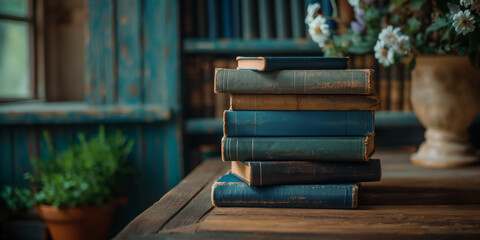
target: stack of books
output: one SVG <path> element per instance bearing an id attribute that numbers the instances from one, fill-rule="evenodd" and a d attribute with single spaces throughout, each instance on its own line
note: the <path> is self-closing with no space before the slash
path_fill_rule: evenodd
<path id="1" fill-rule="evenodd" d="M 215 93 L 230 93 L 230 110 L 224 111 L 224 135 L 221 148 L 222 160 L 231 163 L 231 170 L 212 185 L 212 203 L 218 207 L 278 207 L 301 208 L 355 208 L 358 204 L 359 182 L 380 181 L 381 173 L 380 160 L 370 159 L 374 149 L 374 111 L 378 108 L 379 102 L 374 90 L 373 70 L 363 69 L 347 69 L 349 58 L 298 57 L 277 58 L 259 57 L 251 58 L 237 57 L 238 65 L 237 69 L 215 69 Z"/>

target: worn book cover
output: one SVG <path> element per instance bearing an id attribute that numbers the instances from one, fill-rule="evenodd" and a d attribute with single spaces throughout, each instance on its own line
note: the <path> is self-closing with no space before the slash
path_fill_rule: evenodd
<path id="1" fill-rule="evenodd" d="M 215 69 L 215 92 L 220 93 L 243 94 L 327 94 L 370 95 L 374 94 L 375 87 L 372 78 L 373 71 L 366 69 L 338 70 L 284 70 L 272 72 L 264 72 L 245 70 Z"/>
<path id="2" fill-rule="evenodd" d="M 373 159 L 367 162 L 334 162 L 324 161 L 320 162 L 316 161 L 246 161 L 248 162 L 234 161 L 231 162 L 231 172 L 249 184 L 249 186 L 261 186 L 291 184 L 318 184 L 341 183 L 379 181 L 381 177 L 381 172 L 380 161 L 377 159 Z"/>
<path id="3" fill-rule="evenodd" d="M 349 63 L 349 57 L 243 57 L 241 56 L 236 58 L 238 65 L 237 69 L 242 70 L 268 71 L 289 70 L 337 70 L 346 69 Z"/>
<path id="4" fill-rule="evenodd" d="M 344 111 L 353 110 L 360 110 L 371 111 L 378 110 L 379 106 L 379 99 L 377 95 L 261 95 L 239 94 L 230 94 L 230 110 L 243 111 L 247 110 L 256 111 L 308 111 L 322 111 L 329 110 L 336 111 L 340 110 Z"/>
<path id="5" fill-rule="evenodd" d="M 251 187 L 245 182 L 236 177 L 232 173 L 228 173 L 213 183 L 211 196 L 213 205 L 217 207 L 267 207 L 290 208 L 298 208 L 339 209 L 356 208 L 358 204 L 359 183 L 327 184 L 295 185 L 283 185 L 259 187 Z"/>
<path id="6" fill-rule="evenodd" d="M 247 136 L 251 137 L 256 136 L 362 136 L 374 133 L 374 111 L 234 111 L 228 110 L 224 112 L 224 135 L 228 137 L 233 136 L 241 137 L 242 136 Z"/>
<path id="7" fill-rule="evenodd" d="M 369 160 L 369 158 L 374 151 L 374 135 L 366 136 L 340 136 L 318 137 L 222 137 L 221 153 L 223 161 L 295 161 L 299 160 L 308 161 L 349 161 L 364 162 Z"/>

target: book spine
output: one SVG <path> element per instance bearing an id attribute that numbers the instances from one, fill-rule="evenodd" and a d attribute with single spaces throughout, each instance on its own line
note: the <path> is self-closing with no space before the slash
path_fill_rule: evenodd
<path id="1" fill-rule="evenodd" d="M 411 73 L 408 69 L 407 66 L 404 66 L 404 71 L 403 75 L 404 79 L 403 84 L 403 111 L 412 111 L 411 100 L 410 101 L 411 93 Z"/>
<path id="2" fill-rule="evenodd" d="M 337 28 L 336 22 L 334 21 L 332 17 L 333 13 L 333 7 L 331 1 L 332 0 L 322 0 L 321 3 L 321 8 L 327 20 L 326 19 L 326 23 L 329 27 L 330 31 L 335 31 Z"/>
<path id="3" fill-rule="evenodd" d="M 201 63 L 203 59 L 200 55 L 195 57 L 187 58 L 186 69 L 187 97 L 188 104 L 189 108 L 187 116 L 196 118 L 202 116 L 202 111 L 203 101 L 202 94 L 203 96 L 202 89 L 202 68 Z"/>
<path id="4" fill-rule="evenodd" d="M 258 38 L 258 29 L 257 12 L 256 5 L 254 1 L 255 0 L 242 0 L 241 3 L 242 19 L 241 17 L 242 23 L 242 31 L 243 39 L 253 39 Z"/>
<path id="5" fill-rule="evenodd" d="M 212 39 L 215 39 L 220 37 L 220 27 L 221 29 L 220 22 L 220 12 L 219 8 L 220 8 L 219 0 L 206 0 L 207 2 L 207 11 L 208 33 L 208 37 Z"/>
<path id="6" fill-rule="evenodd" d="M 291 23 L 292 29 L 292 37 L 296 39 L 305 38 L 305 31 L 304 22 L 305 14 L 303 10 L 304 1 L 294 0 L 290 0 L 290 5 L 291 17 L 292 25 Z"/>
<path id="7" fill-rule="evenodd" d="M 201 89 L 203 97 L 203 102 L 202 100 L 203 106 L 202 105 L 203 110 L 203 117 L 214 117 L 214 102 L 213 81 L 213 60 L 214 60 L 213 56 L 207 56 L 209 57 L 205 57 L 202 63 L 202 71 L 203 75 L 202 82 L 202 89 Z"/>
<path id="8" fill-rule="evenodd" d="M 222 10 L 221 14 L 222 16 L 222 37 L 227 38 L 233 38 L 233 34 L 232 11 L 233 11 L 232 6 L 232 0 L 222 0 L 221 6 Z"/>
<path id="9" fill-rule="evenodd" d="M 299 57 L 293 58 L 284 57 L 286 58 L 272 57 L 263 57 L 266 62 L 266 67 L 263 71 L 270 72 L 268 71 L 289 70 L 299 69 L 304 70 L 342 70 L 347 69 L 349 58 L 309 58 L 307 57 L 303 58 Z"/>
<path id="10" fill-rule="evenodd" d="M 379 98 L 374 95 L 370 96 L 358 95 L 230 95 L 230 110 L 240 110 L 265 111 L 269 110 L 304 111 L 344 110 L 377 110 L 379 106 Z"/>
<path id="11" fill-rule="evenodd" d="M 351 94 L 370 95 L 374 93 L 374 87 L 371 78 L 371 70 L 285 70 L 274 72 L 260 72 L 245 70 L 216 69 L 215 76 L 215 92 L 221 93 L 244 94 Z"/>
<path id="12" fill-rule="evenodd" d="M 258 6 L 259 24 L 260 30 L 259 28 L 260 38 L 263 39 L 270 39 L 274 37 L 273 18 L 272 7 L 272 1 L 270 0 L 260 0 L 262 1 L 258 1 Z"/>
<path id="13" fill-rule="evenodd" d="M 388 110 L 389 108 L 390 103 L 389 99 L 390 89 L 390 68 L 385 67 L 383 66 L 379 66 L 379 88 L 380 106 L 380 110 Z"/>
<path id="14" fill-rule="evenodd" d="M 207 37 L 206 18 L 206 4 L 205 0 L 197 0 L 195 1 L 196 5 L 196 19 L 197 37 L 200 38 L 205 38 Z"/>
<path id="15" fill-rule="evenodd" d="M 229 111 L 224 112 L 224 135 L 230 137 L 274 136 L 365 136 L 374 132 L 374 111 Z"/>
<path id="16" fill-rule="evenodd" d="M 255 186 L 280 185 L 287 184 L 322 184 L 379 181 L 381 177 L 381 168 L 379 159 L 373 159 L 368 162 L 317 162 L 295 161 L 286 161 L 264 162 L 257 161 L 253 162 L 244 162 L 250 166 L 250 176 L 249 186 Z M 232 173 L 236 173 L 232 170 Z M 233 170 L 233 162 L 232 163 Z"/>
<path id="17" fill-rule="evenodd" d="M 315 161 L 368 161 L 370 155 L 373 151 L 371 147 L 373 144 L 373 136 L 355 136 L 343 137 L 330 137 L 222 137 L 222 161 L 279 161 L 292 160 Z"/>
<path id="18" fill-rule="evenodd" d="M 223 112 L 228 109 L 229 103 L 229 95 L 227 94 L 214 94 L 214 103 L 215 107 L 214 116 L 216 118 L 222 118 L 223 116 Z M 225 59 L 215 59 L 213 63 L 213 67 L 216 68 L 228 68 L 228 61 Z M 213 88 L 209 90 L 213 91 Z M 210 71 L 212 71 L 211 68 Z"/>
<path id="19" fill-rule="evenodd" d="M 276 29 L 277 39 L 286 39 L 291 38 L 291 27 L 290 14 L 288 10 L 288 0 L 275 0 L 274 4 L 275 12 L 275 23 Z"/>
<path id="20" fill-rule="evenodd" d="M 351 23 L 354 19 L 354 13 L 353 8 L 348 2 L 348 0 L 337 0 L 338 12 L 340 23 L 338 26 L 338 31 L 340 36 L 344 34 L 350 26 Z"/>
<path id="21" fill-rule="evenodd" d="M 226 183 L 217 182 L 212 185 L 212 202 L 215 207 L 267 207 L 290 208 L 306 208 L 329 209 L 341 209 L 356 208 L 358 199 L 358 184 L 341 184 L 319 185 L 282 185 L 258 188 L 252 187 L 240 182 Z"/>
<path id="22" fill-rule="evenodd" d="M 242 27 L 241 22 L 242 24 L 241 18 L 242 14 L 241 13 L 241 7 L 240 0 L 231 0 L 232 2 L 232 30 L 233 38 L 234 38 L 238 39 L 242 37 L 241 31 L 242 33 Z"/>
<path id="23" fill-rule="evenodd" d="M 195 30 L 195 4 L 194 0 L 184 0 L 182 6 L 182 11 L 185 13 L 182 21 L 183 25 L 182 30 L 183 28 L 183 36 L 187 38 L 192 38 L 196 37 Z"/>
<path id="24" fill-rule="evenodd" d="M 402 66 L 399 64 L 391 68 L 390 94 L 390 109 L 388 110 L 397 111 L 402 110 L 402 101 L 403 95 L 402 91 L 403 85 L 402 87 L 403 71 Z"/>

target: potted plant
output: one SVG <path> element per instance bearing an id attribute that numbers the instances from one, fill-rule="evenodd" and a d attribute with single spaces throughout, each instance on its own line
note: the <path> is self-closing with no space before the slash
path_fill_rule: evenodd
<path id="1" fill-rule="evenodd" d="M 119 204 L 125 204 L 125 198 L 119 198 L 124 177 L 133 171 L 127 164 L 126 159 L 134 143 L 118 132 L 113 137 L 107 137 L 103 126 L 101 126 L 97 136 L 87 140 L 83 134 L 78 135 L 79 144 L 71 146 L 65 151 L 54 151 L 48 134 L 44 133 L 45 142 L 48 149 L 48 156 L 44 158 L 33 159 L 32 163 L 36 174 L 29 173 L 25 174 L 26 179 L 32 183 L 33 189 L 32 199 L 40 215 L 46 222 L 53 239 L 107 239 L 113 210 Z"/>
<path id="2" fill-rule="evenodd" d="M 417 153 L 412 155 L 411 160 L 416 165 L 441 168 L 462 166 L 478 162 L 474 149 L 469 143 L 467 130 L 480 110 L 480 73 L 478 69 L 480 64 L 480 0 L 400 0 L 394 1 L 348 0 L 357 14 L 357 23 L 351 23 L 351 32 L 360 26 L 367 31 L 363 36 L 378 35 L 374 44 L 359 37 L 342 44 L 348 48 L 337 47 L 340 43 L 334 40 L 343 38 L 329 32 L 321 15 L 317 21 L 310 21 L 309 29 L 321 28 L 321 31 L 309 31 L 309 33 L 327 33 L 320 37 L 311 35 L 314 41 L 325 41 L 323 47 L 326 55 L 348 53 L 358 40 L 365 43 L 357 45 L 372 47 L 378 62 L 387 67 L 397 64 L 401 61 L 407 61 L 409 70 L 412 70 L 412 80 L 411 99 L 414 110 L 420 121 L 427 129 L 425 134 L 426 140 L 420 147 Z M 329 42 L 333 44 L 336 51 L 325 51 L 325 47 Z M 373 18 L 384 27 L 378 29 L 376 24 L 370 25 Z"/>

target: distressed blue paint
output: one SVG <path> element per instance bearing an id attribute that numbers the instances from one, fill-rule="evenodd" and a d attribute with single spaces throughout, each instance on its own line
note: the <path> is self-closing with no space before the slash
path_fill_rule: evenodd
<path id="1" fill-rule="evenodd" d="M 145 88 L 145 103 L 152 104 L 158 104 L 166 101 L 162 97 L 164 92 L 167 92 L 166 85 L 166 65 L 167 63 L 164 59 L 166 50 L 165 37 L 166 14 L 162 12 L 166 7 L 166 1 L 146 0 L 145 1 L 143 20 L 143 37 L 144 41 L 143 54 L 143 73 Z"/>
<path id="2" fill-rule="evenodd" d="M 52 134 L 53 144 L 55 149 L 61 151 L 65 150 L 74 143 L 74 139 L 72 136 L 72 131 L 71 126 L 67 125 L 67 126 L 60 128 L 52 128 Z"/>
<path id="3" fill-rule="evenodd" d="M 29 129 L 22 127 L 16 127 L 12 128 L 13 144 L 13 163 L 14 183 L 20 186 L 25 186 L 28 184 L 23 177 L 23 174 L 27 172 L 32 172 L 32 166 L 30 162 L 30 158 L 28 149 L 29 149 L 29 133 Z"/>
<path id="4" fill-rule="evenodd" d="M 115 60 L 114 55 L 114 45 L 113 33 L 114 29 L 113 24 L 113 0 L 97 0 L 99 1 L 89 0 L 88 5 L 89 16 L 88 23 L 88 39 L 86 47 L 85 82 L 86 86 L 85 101 L 90 104 L 113 104 L 115 96 L 115 81 L 114 64 Z"/>
<path id="5" fill-rule="evenodd" d="M 19 104 L 11 105 L 0 108 L 0 125 L 11 124 L 54 124 L 77 123 L 110 123 L 133 122 L 157 122 L 167 120 L 171 118 L 171 114 L 169 110 L 161 105 L 125 106 L 111 105 L 91 106 L 81 103 L 41 103 L 37 104 Z"/>
<path id="6" fill-rule="evenodd" d="M 0 161 L 1 165 L 0 172 L 0 186 L 3 186 L 5 184 L 9 184 L 13 182 L 14 176 L 13 171 L 12 173 L 13 167 L 12 150 L 11 133 L 11 129 L 8 127 L 1 127 L 0 130 Z"/>
<path id="7" fill-rule="evenodd" d="M 180 79 L 179 75 L 180 71 L 180 36 L 179 23 L 180 19 L 179 14 L 179 6 L 178 1 L 172 0 L 166 0 L 167 6 L 161 10 L 161 13 L 167 16 L 166 20 L 165 39 L 168 39 L 165 43 L 165 59 L 160 58 L 160 61 L 166 61 L 166 76 L 165 82 L 167 83 L 166 90 L 162 94 L 164 95 L 163 99 L 173 111 L 174 114 L 180 113 Z M 174 123 L 178 125 L 178 122 Z"/>
<path id="8" fill-rule="evenodd" d="M 141 26 L 141 15 L 142 11 L 141 6 L 142 1 L 132 0 L 118 0 L 116 7 L 116 16 L 117 30 L 116 35 L 117 67 L 118 73 L 117 77 L 118 83 L 118 104 L 138 105 L 142 103 L 143 86 L 142 81 L 142 73 Z"/>
<path id="9" fill-rule="evenodd" d="M 262 54 L 272 54 L 276 53 L 285 54 L 316 54 L 320 56 L 323 55 L 317 44 L 310 40 L 293 40 L 289 39 L 285 40 L 242 40 L 238 39 L 224 40 L 226 39 L 219 40 L 191 39 L 185 39 L 183 42 L 183 49 L 185 53 L 205 53 L 228 54 L 238 54 L 243 56 L 248 55 L 258 56 Z"/>
<path id="10" fill-rule="evenodd" d="M 145 196 L 145 200 L 152 204 L 159 199 L 165 193 L 164 190 L 168 188 L 164 165 L 165 160 L 164 153 L 165 139 L 163 138 L 164 132 L 163 126 L 158 124 L 143 124 L 145 160 L 144 163 L 144 168 L 142 172 L 148 179 L 143 186 L 145 192 L 150 193 Z"/>
<path id="11" fill-rule="evenodd" d="M 165 125 L 164 137 L 166 145 L 164 145 L 165 151 L 165 163 L 167 164 L 165 168 L 168 176 L 168 187 L 173 188 L 180 181 L 184 174 L 183 171 L 183 160 L 182 152 L 183 154 L 182 141 L 182 134 L 180 126 L 177 124 Z"/>

